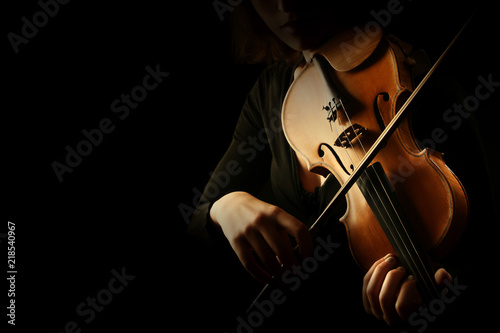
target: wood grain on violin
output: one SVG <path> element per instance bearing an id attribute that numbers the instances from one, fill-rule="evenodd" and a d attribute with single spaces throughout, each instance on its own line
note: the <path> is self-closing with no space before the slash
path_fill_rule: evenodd
<path id="1" fill-rule="evenodd" d="M 285 136 L 301 162 L 308 170 L 324 177 L 330 174 L 336 177 L 341 184 L 345 184 L 397 114 L 414 90 L 411 72 L 412 59 L 407 54 L 411 51 L 402 47 L 403 43 L 392 37 L 375 36 L 348 59 L 342 45 L 348 45 L 348 37 L 338 36 L 311 54 L 311 58 L 291 85 L 283 104 L 282 119 Z M 378 153 L 346 195 L 347 209 L 341 220 L 345 225 L 352 253 L 359 266 L 366 270 L 377 260 L 388 253 L 396 253 L 410 273 L 417 277 L 420 292 L 428 300 L 436 297 L 438 291 L 427 255 L 435 261 L 444 258 L 457 243 L 466 225 L 469 207 L 466 193 L 460 181 L 446 165 L 441 153 L 428 149 L 421 149 L 416 142 L 408 120 L 404 118 L 393 135 L 383 142 Z"/>

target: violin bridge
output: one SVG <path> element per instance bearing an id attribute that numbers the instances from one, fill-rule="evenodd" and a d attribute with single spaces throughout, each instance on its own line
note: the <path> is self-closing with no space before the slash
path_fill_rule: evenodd
<path id="1" fill-rule="evenodd" d="M 353 125 L 349 127 L 341 133 L 335 142 L 334 145 L 338 147 L 344 147 L 349 146 L 363 134 L 368 131 L 367 130 L 366 128 L 358 124 L 353 124 Z"/>

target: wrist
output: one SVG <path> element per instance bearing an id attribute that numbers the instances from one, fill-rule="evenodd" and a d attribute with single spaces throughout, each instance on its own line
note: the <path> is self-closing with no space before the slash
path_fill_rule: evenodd
<path id="1" fill-rule="evenodd" d="M 206 217 L 206 223 L 205 227 L 208 234 L 214 238 L 214 239 L 219 240 L 225 239 L 224 232 L 220 223 L 219 222 L 221 217 L 226 209 L 227 203 L 227 197 L 231 198 L 234 192 L 231 192 L 220 197 L 216 199 L 210 203 Z"/>
<path id="2" fill-rule="evenodd" d="M 221 197 L 216 200 L 211 204 L 209 209 L 208 214 L 210 218 L 213 223 L 220 227 L 219 220 L 220 222 L 220 218 L 224 213 L 225 209 L 228 207 L 228 203 L 230 202 L 234 202 L 234 199 L 240 195 L 238 194 L 245 193 L 243 192 L 230 192 Z"/>

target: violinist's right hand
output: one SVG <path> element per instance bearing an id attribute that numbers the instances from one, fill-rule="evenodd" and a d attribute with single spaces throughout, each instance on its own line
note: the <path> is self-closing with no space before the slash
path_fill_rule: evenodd
<path id="1" fill-rule="evenodd" d="M 224 234 L 243 265 L 254 278 L 267 284 L 275 276 L 279 276 L 282 272 L 281 262 L 286 270 L 290 268 L 297 262 L 293 252 L 293 248 L 288 235 L 295 238 L 299 247 L 300 255 L 304 258 L 312 253 L 312 240 L 307 226 L 280 208 L 262 201 L 245 192 L 232 192 L 222 197 L 214 203 L 210 211 L 210 216 L 213 221 L 220 226 Z M 253 252 L 258 256 L 264 265 L 265 269 L 258 264 Z"/>

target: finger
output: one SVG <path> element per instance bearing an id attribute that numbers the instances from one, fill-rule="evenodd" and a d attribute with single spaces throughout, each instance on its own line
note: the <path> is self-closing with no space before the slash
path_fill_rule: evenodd
<path id="1" fill-rule="evenodd" d="M 277 256 L 285 268 L 290 268 L 293 264 L 298 264 L 296 259 L 293 253 L 293 248 L 287 233 L 282 229 L 278 226 L 279 229 L 273 228 L 266 228 L 261 231 L 263 239 L 265 240 L 273 253 L 274 260 L 277 264 L 276 257 Z M 279 268 L 281 269 L 281 265 Z"/>
<path id="2" fill-rule="evenodd" d="M 242 239 L 236 241 L 231 244 L 240 261 L 247 271 L 257 280 L 264 283 L 268 283 L 272 280 L 272 276 L 261 267 L 257 262 L 252 252 L 252 248 L 246 239 Z"/>
<path id="3" fill-rule="evenodd" d="M 400 290 L 396 303 L 396 310 L 399 316 L 405 321 L 409 318 L 411 314 L 417 310 L 418 306 L 422 300 L 417 290 L 416 285 L 416 280 L 414 276 L 410 275 L 402 284 Z"/>
<path id="4" fill-rule="evenodd" d="M 444 282 L 447 280 L 451 283 L 453 279 L 452 280 L 452 276 L 443 268 L 441 268 L 437 270 L 435 274 L 435 279 L 436 283 L 440 286 L 444 286 Z"/>
<path id="5" fill-rule="evenodd" d="M 309 229 L 302 222 L 286 212 L 282 210 L 276 211 L 276 220 L 281 227 L 286 230 L 288 234 L 295 238 L 299 247 L 299 252 L 302 258 L 305 258 L 311 255 L 313 250 L 313 245 L 311 235 Z"/>
<path id="6" fill-rule="evenodd" d="M 278 231 L 283 239 L 288 241 L 287 242 L 291 245 L 292 248 L 292 245 L 290 241 L 290 237 L 288 233 L 285 229 L 281 228 Z M 298 264 L 298 259 L 295 252 L 295 249 L 291 248 L 293 259 L 294 264 Z M 287 266 L 289 263 L 287 265 L 279 258 L 280 261 L 283 265 L 283 267 L 289 268 L 291 267 Z"/>
<path id="7" fill-rule="evenodd" d="M 448 288 L 445 287 L 445 281 L 452 282 L 452 276 L 443 268 L 441 268 L 437 270 L 434 276 L 435 278 L 436 283 L 441 287 L 443 288 L 443 291 L 444 295 L 447 295 L 449 291 Z"/>
<path id="8" fill-rule="evenodd" d="M 391 326 L 392 322 L 397 318 L 397 313 L 395 305 L 398 295 L 400 289 L 401 283 L 406 275 L 406 270 L 401 266 L 388 272 L 386 276 L 380 291 L 379 300 L 380 304 L 383 314 L 383 318 L 385 322 Z"/>
<path id="9" fill-rule="evenodd" d="M 302 259 L 304 259 L 311 256 L 313 252 L 313 244 L 311 235 L 309 230 L 304 224 L 304 228 L 299 229 L 294 235 L 295 238 L 299 247 L 299 253 Z"/>
<path id="10" fill-rule="evenodd" d="M 372 314 L 379 319 L 383 319 L 383 313 L 380 305 L 379 298 L 381 288 L 387 274 L 391 269 L 395 268 L 396 264 L 396 260 L 393 255 L 389 255 L 380 263 L 375 268 L 366 288 L 366 293 Z"/>
<path id="11" fill-rule="evenodd" d="M 365 275 L 363 279 L 362 297 L 363 301 L 363 305 L 365 310 L 368 314 L 372 314 L 370 303 L 366 292 L 368 284 L 372 276 L 374 271 L 378 265 L 384 261 L 390 254 L 385 257 L 378 260 L 373 264 Z"/>
<path id="12" fill-rule="evenodd" d="M 256 253 L 260 259 L 266 269 L 274 276 L 279 276 L 281 273 L 281 266 L 276 258 L 276 254 L 275 253 L 268 243 L 270 241 L 266 239 L 259 233 L 255 232 L 248 235 L 247 238 L 250 245 Z M 272 239 L 273 243 L 276 239 Z M 288 239 L 285 241 L 289 242 Z"/>

